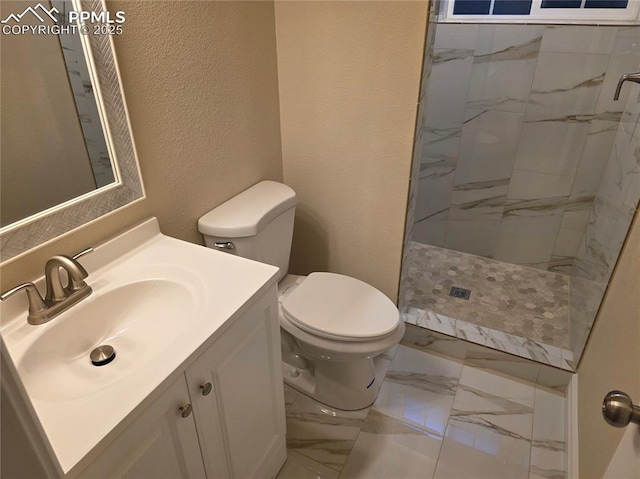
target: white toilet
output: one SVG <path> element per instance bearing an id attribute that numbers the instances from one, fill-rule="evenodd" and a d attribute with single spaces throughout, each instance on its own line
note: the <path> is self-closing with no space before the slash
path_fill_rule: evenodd
<path id="1" fill-rule="evenodd" d="M 339 274 L 315 272 L 306 277 L 287 275 L 293 230 L 296 199 L 296 193 L 288 186 L 272 181 L 264 181 L 237 195 L 200 218 L 197 225 L 208 246 L 279 267 L 279 292 L 283 369 L 284 381 L 299 391 L 337 409 L 354 410 L 370 406 L 375 400 L 384 375 L 380 367 L 376 368 L 376 357 L 399 342 L 405 329 L 397 308 L 386 296 L 372 286 L 353 278 Z"/>

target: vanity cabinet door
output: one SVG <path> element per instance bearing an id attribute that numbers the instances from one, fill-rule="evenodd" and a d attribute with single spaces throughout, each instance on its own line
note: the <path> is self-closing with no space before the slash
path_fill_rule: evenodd
<path id="1" fill-rule="evenodd" d="M 229 477 L 240 479 L 275 476 L 286 458 L 284 401 L 283 394 L 279 332 L 277 320 L 277 294 L 274 287 L 228 329 L 186 372 L 189 389 L 193 402 L 196 421 L 208 478 Z M 207 394 L 202 394 L 210 388 L 206 385 L 211 384 L 211 391 Z"/>
<path id="2" fill-rule="evenodd" d="M 151 478 L 157 479 L 164 478 L 170 479 L 187 478 L 193 479 L 206 477 L 195 425 L 193 413 L 187 414 L 178 408 L 190 403 L 184 376 L 180 375 L 124 432 L 117 437 L 77 476 L 81 478 L 96 479 L 128 478 L 132 479 Z"/>

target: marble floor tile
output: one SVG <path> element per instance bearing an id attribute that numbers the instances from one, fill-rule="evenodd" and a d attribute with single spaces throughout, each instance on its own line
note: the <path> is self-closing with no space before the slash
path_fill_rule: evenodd
<path id="1" fill-rule="evenodd" d="M 287 460 L 276 477 L 276 479 L 338 479 L 339 473 L 336 471 L 306 457 L 292 450 L 287 450 Z"/>
<path id="2" fill-rule="evenodd" d="M 344 411 L 331 408 L 304 395 L 300 394 L 287 414 L 287 447 L 292 450 L 339 472 L 346 461 L 368 412 L 368 408 L 357 411 Z"/>
<path id="3" fill-rule="evenodd" d="M 402 421 L 428 432 L 442 436 L 444 434 L 447 420 L 454 397 L 463 363 L 408 347 L 401 344 L 379 392 L 378 397 L 371 409 L 377 412 Z"/>
<path id="4" fill-rule="evenodd" d="M 529 463 L 530 441 L 507 434 L 500 430 L 485 424 L 480 423 L 464 422 L 458 419 L 452 419 L 449 424 L 439 457 L 434 478 L 441 479 L 527 479 L 529 475 Z"/>
<path id="5" fill-rule="evenodd" d="M 371 409 L 363 426 L 347 462 L 341 474 L 341 479 L 400 478 L 421 478 L 428 479 L 433 477 L 442 441 L 441 437 L 426 433 L 420 429 L 409 425 Z"/>
<path id="6" fill-rule="evenodd" d="M 445 356 L 423 351 L 423 341 L 416 337 L 414 341 L 394 347 L 388 353 L 393 359 L 378 398 L 372 407 L 359 411 L 342 411 L 327 407 L 302 394 L 297 396 L 287 412 L 287 435 L 288 459 L 276 479 L 357 479 L 391 478 L 450 479 L 482 478 L 491 479 L 560 479 L 565 477 L 565 398 L 561 391 L 534 385 L 530 382 Z M 293 395 L 285 389 L 286 400 L 291 402 Z"/>
<path id="7" fill-rule="evenodd" d="M 535 387 L 530 383 L 471 366 L 464 366 L 452 410 L 436 471 L 435 478 L 478 478 L 507 479 L 528 478 Z"/>
<path id="8" fill-rule="evenodd" d="M 511 376 L 487 369 L 464 364 L 459 382 L 460 387 L 459 390 L 463 388 L 472 389 L 498 397 L 511 400 L 532 410 L 534 405 L 535 395 L 535 388 L 532 382 L 517 379 Z"/>
<path id="9" fill-rule="evenodd" d="M 452 411 L 449 425 L 454 422 L 457 427 L 465 425 L 481 427 L 509 438 L 530 442 L 531 424 L 533 415 L 532 409 L 517 403 L 516 401 L 482 393 L 476 390 L 462 388 L 459 392 L 459 398 Z"/>

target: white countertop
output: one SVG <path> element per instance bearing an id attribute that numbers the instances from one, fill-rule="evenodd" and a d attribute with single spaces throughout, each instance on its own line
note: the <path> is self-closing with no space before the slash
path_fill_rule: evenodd
<path id="1" fill-rule="evenodd" d="M 40 423 L 62 472 L 67 473 L 167 378 L 179 372 L 188 364 L 217 337 L 241 314 L 245 307 L 275 283 L 277 268 L 161 235 L 156 218 L 153 218 L 97 248 L 94 253 L 80 260 L 90 274 L 86 281 L 93 289 L 92 295 L 45 325 L 33 326 L 26 322 L 27 300 L 23 293 L 1 304 L 2 322 L 0 329 L 4 345 L 33 409 L 36 419 Z M 129 358 L 126 373 L 100 379 L 102 383 L 77 397 L 67 400 L 68 394 L 46 394 L 23 363 L 30 346 L 56 322 L 61 323 L 73 308 L 77 308 L 131 282 L 157 277 L 173 276 L 190 282 L 192 289 L 189 317 L 173 316 L 168 323 L 164 317 L 161 326 L 176 321 L 176 337 L 158 354 Z M 43 293 L 42 278 L 37 286 Z M 59 388 L 66 388 L 62 380 Z M 117 356 L 112 365 L 116 367 Z"/>

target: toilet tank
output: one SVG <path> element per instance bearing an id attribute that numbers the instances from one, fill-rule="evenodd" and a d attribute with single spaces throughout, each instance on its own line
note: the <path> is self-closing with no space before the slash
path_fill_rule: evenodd
<path id="1" fill-rule="evenodd" d="M 288 270 L 295 213 L 296 193 L 286 185 L 272 181 L 262 181 L 215 208 L 200 218 L 198 222 L 198 229 L 204 236 L 206 246 L 279 267 L 278 282 L 286 275 Z M 222 246 L 229 242 L 233 244 L 233 249 L 227 249 Z"/>

